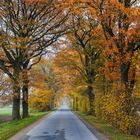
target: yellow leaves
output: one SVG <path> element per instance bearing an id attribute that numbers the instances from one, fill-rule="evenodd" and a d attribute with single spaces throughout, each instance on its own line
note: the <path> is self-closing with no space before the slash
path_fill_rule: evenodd
<path id="1" fill-rule="evenodd" d="M 135 125 L 136 127 L 137 121 L 135 117 L 135 119 L 131 116 L 122 116 L 123 118 L 121 119 L 125 120 L 121 122 L 120 125 L 120 130 L 126 133 L 131 134 L 131 132 L 135 131 L 134 130 Z"/>
<path id="2" fill-rule="evenodd" d="M 49 104 L 51 100 L 51 96 L 53 95 L 51 91 L 50 90 L 46 90 L 34 89 L 32 93 L 29 97 L 29 107 L 30 105 L 31 109 L 35 110 L 42 111 L 49 109 Z"/>
<path id="3" fill-rule="evenodd" d="M 118 128 L 125 133 L 129 134 L 135 131 L 137 131 L 137 128 L 139 123 L 138 119 L 134 114 L 132 115 L 128 115 L 125 111 L 125 109 L 132 105 L 128 104 L 127 105 L 127 101 L 132 99 L 128 99 L 128 98 L 125 93 L 121 93 L 118 95 L 116 95 L 112 92 L 111 92 L 104 95 L 97 95 L 95 101 L 95 109 L 97 116 L 97 117 L 102 118 L 109 122 L 113 125 Z"/>
<path id="4" fill-rule="evenodd" d="M 45 76 L 42 72 L 41 74 L 41 70 L 36 70 L 34 69 L 30 71 L 29 76 L 30 83 L 29 83 L 31 87 L 34 87 L 40 89 L 47 89 L 48 88 L 46 84 L 45 83 L 45 79 L 47 78 L 46 75 Z"/>

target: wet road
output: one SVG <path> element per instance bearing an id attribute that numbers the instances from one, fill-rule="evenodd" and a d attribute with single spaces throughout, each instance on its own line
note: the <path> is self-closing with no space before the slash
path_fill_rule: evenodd
<path id="1" fill-rule="evenodd" d="M 66 109 L 61 109 L 57 111 L 52 113 L 49 117 L 46 117 L 41 123 L 28 133 L 27 134 L 23 140 L 97 140 L 97 139 L 84 124 L 80 121 L 78 117 L 73 114 L 70 110 Z"/>

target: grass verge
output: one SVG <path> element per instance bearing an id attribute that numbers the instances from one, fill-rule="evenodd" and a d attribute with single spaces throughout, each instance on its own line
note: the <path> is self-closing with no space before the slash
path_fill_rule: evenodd
<path id="1" fill-rule="evenodd" d="M 108 124 L 105 122 L 101 120 L 97 119 L 97 118 L 90 115 L 87 115 L 83 113 L 79 112 L 77 112 L 78 116 L 79 114 L 80 116 L 91 124 L 95 126 L 100 132 L 105 134 L 106 135 L 112 140 L 140 140 L 140 138 L 137 138 L 133 136 L 129 136 L 121 132 L 117 129 L 113 127 L 109 124 Z"/>
<path id="2" fill-rule="evenodd" d="M 47 112 L 39 112 L 37 113 L 31 113 L 30 117 L 28 117 L 28 118 L 16 121 L 13 121 L 0 124 L 0 140 L 6 140 L 17 133 L 19 131 L 24 128 L 28 126 L 43 116 L 47 114 Z"/>

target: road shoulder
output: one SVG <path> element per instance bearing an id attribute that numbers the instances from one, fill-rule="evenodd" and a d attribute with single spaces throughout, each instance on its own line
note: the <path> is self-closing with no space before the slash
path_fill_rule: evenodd
<path id="1" fill-rule="evenodd" d="M 97 138 L 99 140 L 110 140 L 107 136 L 100 132 L 99 131 L 96 127 L 91 124 L 78 114 L 75 112 L 73 112 L 85 125 Z"/>
<path id="2" fill-rule="evenodd" d="M 7 140 L 21 140 L 25 137 L 27 133 L 37 126 L 39 124 L 45 119 L 49 117 L 53 112 L 50 113 L 42 117 L 41 118 L 30 125 L 24 128 L 20 131 L 10 138 Z"/>

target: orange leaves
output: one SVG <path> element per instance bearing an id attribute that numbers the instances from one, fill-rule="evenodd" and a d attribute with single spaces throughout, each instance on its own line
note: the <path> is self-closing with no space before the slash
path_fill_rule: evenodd
<path id="1" fill-rule="evenodd" d="M 109 61 L 105 61 L 103 70 L 105 77 L 109 80 L 113 81 L 120 80 L 120 76 L 119 67 L 118 66 L 120 65 L 118 65 L 114 62 Z"/>
<path id="2" fill-rule="evenodd" d="M 91 7 L 88 8 L 91 13 L 95 18 L 96 16 L 97 12 L 96 14 L 97 11 Z"/>
<path id="3" fill-rule="evenodd" d="M 28 3 L 31 4 L 39 2 L 37 3 L 47 3 L 51 1 L 49 0 L 25 0 L 27 4 Z"/>
<path id="4" fill-rule="evenodd" d="M 125 5 L 123 4 L 119 4 L 119 9 L 120 7 L 121 11 L 127 15 L 129 19 L 127 20 L 131 20 L 132 23 L 132 18 L 134 22 L 137 18 L 140 18 L 140 12 L 139 5 L 138 5 L 131 7 L 125 7 Z"/>
<path id="5" fill-rule="evenodd" d="M 40 65 L 39 65 L 35 67 L 29 72 L 29 79 L 30 83 L 29 84 L 32 88 L 46 90 L 44 89 L 48 89 L 48 87 L 45 82 L 45 81 L 47 78 L 47 76 L 43 74 L 43 73 L 41 69 Z"/>
<path id="6" fill-rule="evenodd" d="M 61 78 L 63 82 L 63 91 L 64 93 L 68 93 L 68 94 L 73 90 L 78 87 L 77 86 L 78 84 L 78 86 L 84 83 L 81 82 L 83 81 L 83 77 L 82 76 L 79 80 L 79 77 L 80 73 L 84 72 L 82 70 L 82 65 L 78 54 L 76 50 L 70 47 L 66 47 L 68 48 L 62 49 L 61 50 L 56 56 L 53 62 L 53 66 L 56 73 L 61 76 Z"/>
<path id="7" fill-rule="evenodd" d="M 81 13 L 85 11 L 83 7 L 85 7 L 85 5 L 82 1 L 81 3 L 81 0 L 67 0 L 61 5 L 65 5 L 65 8 L 68 9 L 70 14 L 75 14 L 79 15 Z"/>
<path id="8" fill-rule="evenodd" d="M 69 71 L 72 75 L 72 72 L 74 75 L 75 71 L 76 70 L 74 70 L 77 64 L 78 66 L 79 64 L 79 68 L 80 66 L 79 59 L 77 54 L 76 51 L 72 50 L 74 49 L 67 48 L 62 50 L 60 51 L 62 52 L 59 52 L 54 60 L 54 62 L 55 68 L 57 72 L 68 73 Z"/>

